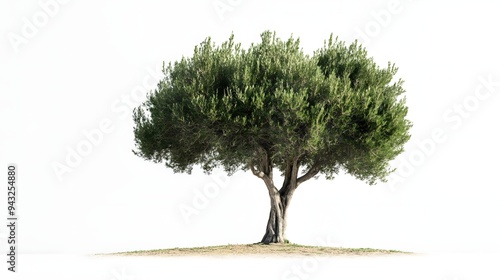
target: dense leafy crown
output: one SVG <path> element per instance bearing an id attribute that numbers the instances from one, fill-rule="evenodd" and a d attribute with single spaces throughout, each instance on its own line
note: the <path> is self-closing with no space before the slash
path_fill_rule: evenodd
<path id="1" fill-rule="evenodd" d="M 231 38 L 218 47 L 208 38 L 194 49 L 192 57 L 182 59 L 164 68 L 165 78 L 159 82 L 157 89 L 148 96 L 148 100 L 134 111 L 136 149 L 135 153 L 143 158 L 157 162 L 165 161 L 166 166 L 177 172 L 190 172 L 193 166 L 199 164 L 208 172 L 217 166 L 222 166 L 229 172 L 247 168 L 252 164 L 261 160 L 263 152 L 268 156 L 273 167 L 283 171 L 290 161 L 296 161 L 300 167 L 306 169 L 315 166 L 328 178 L 333 178 L 341 169 L 371 184 L 383 179 L 390 173 L 389 162 L 402 152 L 404 143 L 409 139 L 410 122 L 405 119 L 407 111 L 404 98 L 400 96 L 404 91 L 401 80 L 393 82 L 397 69 L 391 62 L 387 68 L 380 68 L 357 42 L 348 46 L 332 37 L 311 56 L 304 54 L 297 39 L 280 40 L 274 33 L 264 32 L 261 36 L 261 42 L 244 49 Z"/>

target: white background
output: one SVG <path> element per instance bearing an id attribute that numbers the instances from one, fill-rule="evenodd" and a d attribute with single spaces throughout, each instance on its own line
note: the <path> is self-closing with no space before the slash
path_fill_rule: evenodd
<path id="1" fill-rule="evenodd" d="M 300 186 L 290 207 L 287 238 L 299 244 L 384 248 L 456 256 L 481 256 L 491 261 L 491 253 L 500 253 L 500 189 L 497 181 L 498 159 L 500 155 L 498 126 L 500 99 L 500 54 L 498 4 L 494 1 L 436 3 L 432 1 L 248 1 L 244 0 L 196 1 L 19 1 L 1 0 L 0 7 L 0 165 L 5 182 L 7 165 L 15 162 L 19 171 L 18 185 L 19 249 L 21 254 L 83 254 L 160 248 L 257 243 L 264 233 L 269 204 L 264 184 L 249 173 L 239 172 L 230 178 L 217 171 L 211 177 L 197 169 L 191 174 L 174 174 L 161 164 L 154 164 L 134 156 L 132 109 L 145 100 L 145 92 L 154 89 L 162 61 L 173 61 L 192 54 L 193 48 L 209 35 L 219 44 L 234 32 L 236 40 L 246 46 L 259 40 L 260 33 L 268 29 L 285 39 L 292 35 L 300 37 L 303 48 L 309 54 L 322 46 L 331 33 L 349 43 L 358 39 L 382 67 L 390 60 L 399 67 L 398 77 L 404 78 L 410 119 L 413 123 L 412 138 L 393 165 L 400 168 L 388 182 L 369 186 L 344 174 L 332 181 L 312 180 Z M 3 256 L 6 251 L 7 227 L 0 226 L 0 248 Z M 271 266 L 278 272 L 287 270 L 287 260 L 277 260 L 284 267 Z M 6 190 L 0 193 L 0 206 L 6 209 Z M 444 268 L 437 268 L 434 279 L 444 279 Z M 36 264 L 25 257 L 24 272 Z M 452 273 L 458 279 L 468 279 L 466 272 Z M 104 272 L 103 279 L 120 278 Z M 191 215 L 181 214 L 187 208 L 194 210 Z M 147 275 L 135 274 L 136 279 L 146 279 Z"/>

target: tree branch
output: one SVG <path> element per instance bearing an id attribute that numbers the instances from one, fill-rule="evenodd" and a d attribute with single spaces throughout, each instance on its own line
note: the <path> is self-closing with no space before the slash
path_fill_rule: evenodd
<path id="1" fill-rule="evenodd" d="M 320 169 L 319 165 L 317 164 L 315 164 L 303 175 L 297 179 L 297 186 L 302 183 L 310 179 L 319 173 Z"/>
<path id="2" fill-rule="evenodd" d="M 291 176 L 290 180 L 291 178 L 290 184 L 293 186 L 297 187 L 298 185 L 298 180 L 297 182 L 298 177 L 298 173 L 299 167 L 298 159 L 294 159 L 293 164 L 292 162 Z"/>
<path id="3" fill-rule="evenodd" d="M 284 174 L 284 179 L 283 184 L 281 189 L 283 189 L 287 188 L 290 183 L 291 179 L 291 175 L 293 166 L 291 163 L 287 163 L 286 166 Z"/>
<path id="4" fill-rule="evenodd" d="M 280 194 L 284 196 L 288 196 L 288 195 L 293 193 L 297 187 L 298 186 L 297 182 L 298 172 L 299 167 L 298 158 L 296 158 L 287 163 L 284 176 L 284 181 L 282 186 L 280 190 Z"/>
<path id="5" fill-rule="evenodd" d="M 254 175 L 259 178 L 263 180 L 270 194 L 273 194 L 277 192 L 278 191 L 276 187 L 274 185 L 274 181 L 273 183 L 272 177 L 269 176 L 269 171 L 267 175 L 264 171 L 256 169 L 254 163 L 250 160 L 248 164 L 253 174 Z"/>
<path id="6" fill-rule="evenodd" d="M 260 170 L 265 174 L 272 179 L 273 175 L 273 168 L 271 160 L 271 158 L 269 150 L 265 149 L 264 147 L 260 147 L 259 150 L 262 155 L 262 158 L 260 162 Z"/>
<path id="7" fill-rule="evenodd" d="M 264 175 L 265 176 L 264 172 L 260 171 L 256 169 L 255 168 L 255 167 L 252 162 L 248 162 L 250 163 L 248 164 L 253 174 L 254 175 L 262 179 L 263 179 Z"/>

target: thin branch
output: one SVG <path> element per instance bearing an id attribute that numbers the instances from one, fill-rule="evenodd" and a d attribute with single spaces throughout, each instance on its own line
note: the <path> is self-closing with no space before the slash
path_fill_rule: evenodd
<path id="1" fill-rule="evenodd" d="M 302 183 L 310 179 L 319 173 L 320 169 L 319 165 L 315 164 L 303 175 L 297 179 L 297 186 Z"/>

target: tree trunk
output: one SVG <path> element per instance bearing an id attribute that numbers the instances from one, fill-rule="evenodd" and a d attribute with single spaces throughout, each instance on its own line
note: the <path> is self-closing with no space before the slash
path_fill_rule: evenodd
<path id="1" fill-rule="evenodd" d="M 284 243 L 286 238 L 285 232 L 287 223 L 287 210 L 289 203 L 291 199 L 291 194 L 280 194 L 280 192 L 275 192 L 270 195 L 271 207 L 268 221 L 265 234 L 262 239 L 261 243 L 267 244 L 272 243 Z"/>
<path id="2" fill-rule="evenodd" d="M 249 167 L 253 174 L 263 180 L 269 192 L 271 208 L 265 234 L 261 242 L 265 244 L 274 243 L 284 243 L 286 239 L 285 233 L 287 222 L 287 209 L 290 203 L 293 194 L 295 190 L 300 184 L 316 175 L 319 171 L 318 165 L 314 165 L 303 175 L 298 178 L 298 172 L 299 166 L 298 161 L 299 157 L 287 161 L 286 167 L 284 171 L 284 179 L 283 184 L 280 190 L 275 187 L 272 174 L 273 168 L 270 152 L 263 148 L 258 151 L 260 154 L 260 160 L 250 161 Z"/>

